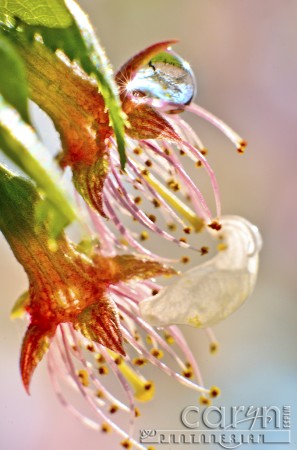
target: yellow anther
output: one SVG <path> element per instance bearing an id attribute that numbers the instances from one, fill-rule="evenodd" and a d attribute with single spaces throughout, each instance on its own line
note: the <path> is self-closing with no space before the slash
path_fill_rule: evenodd
<path id="1" fill-rule="evenodd" d="M 129 244 L 127 240 L 123 238 L 119 239 L 120 244 L 126 247 L 130 245 Z"/>
<path id="2" fill-rule="evenodd" d="M 102 423 L 101 427 L 101 431 L 105 433 L 111 432 L 112 429 L 110 425 L 106 423 Z"/>
<path id="3" fill-rule="evenodd" d="M 117 405 L 114 404 L 109 407 L 109 412 L 112 414 L 116 413 L 118 410 L 119 409 Z"/>
<path id="4" fill-rule="evenodd" d="M 117 365 L 123 364 L 122 363 L 123 361 L 123 357 L 119 355 L 120 356 L 117 356 L 114 360 L 114 361 L 116 364 Z"/>
<path id="5" fill-rule="evenodd" d="M 192 228 L 190 227 L 186 227 L 183 229 L 184 233 L 189 234 L 191 234 L 192 230 Z"/>
<path id="6" fill-rule="evenodd" d="M 167 182 L 167 186 L 172 190 L 176 192 L 180 190 L 180 184 L 176 181 L 177 180 L 171 179 Z"/>
<path id="7" fill-rule="evenodd" d="M 103 391 L 99 390 L 98 390 L 95 395 L 96 395 L 97 398 L 102 399 L 106 396 L 104 394 Z"/>
<path id="8" fill-rule="evenodd" d="M 170 333 L 166 332 L 164 333 L 164 337 L 167 343 L 172 345 L 172 343 L 173 345 L 175 341 L 173 337 Z"/>
<path id="9" fill-rule="evenodd" d="M 212 386 L 210 389 L 210 397 L 213 398 L 218 397 L 221 393 L 220 389 L 216 386 Z"/>
<path id="10" fill-rule="evenodd" d="M 157 348 L 154 348 L 150 350 L 151 355 L 158 359 L 162 359 L 164 355 L 163 351 Z"/>
<path id="11" fill-rule="evenodd" d="M 136 407 L 134 410 L 134 415 L 136 418 L 140 416 L 140 412 L 138 408 Z"/>
<path id="12" fill-rule="evenodd" d="M 96 361 L 100 364 L 104 364 L 106 361 L 104 357 L 99 353 L 95 355 L 95 357 Z"/>
<path id="13" fill-rule="evenodd" d="M 193 378 L 194 375 L 192 370 L 191 369 L 187 369 L 183 371 L 182 375 L 186 378 L 190 379 Z"/>
<path id="14" fill-rule="evenodd" d="M 147 360 L 145 358 L 141 357 L 137 357 L 132 360 L 132 362 L 135 366 L 139 366 L 139 367 L 143 366 L 147 364 Z"/>
<path id="15" fill-rule="evenodd" d="M 140 337 L 139 333 L 136 331 L 134 333 L 134 339 L 137 341 L 139 341 Z"/>
<path id="16" fill-rule="evenodd" d="M 109 370 L 107 366 L 103 366 L 99 367 L 98 371 L 100 375 L 107 375 L 109 371 Z"/>
<path id="17" fill-rule="evenodd" d="M 147 232 L 146 231 L 142 231 L 140 234 L 140 236 L 139 236 L 141 241 L 143 241 L 147 240 L 149 236 Z"/>
<path id="18" fill-rule="evenodd" d="M 134 147 L 133 153 L 137 155 L 140 155 L 142 153 L 142 149 L 140 147 L 136 147 L 135 149 Z"/>
<path id="19" fill-rule="evenodd" d="M 201 256 L 202 256 L 209 253 L 209 247 L 206 246 L 202 246 L 200 249 Z"/>
<path id="20" fill-rule="evenodd" d="M 207 225 L 211 228 L 217 231 L 221 230 L 222 226 L 221 225 L 218 221 L 214 220 L 211 224 Z"/>
<path id="21" fill-rule="evenodd" d="M 124 447 L 126 449 L 131 449 L 132 447 L 132 443 L 127 439 L 125 440 L 120 443 L 122 447 Z"/>
<path id="22" fill-rule="evenodd" d="M 211 402 L 209 398 L 203 395 L 202 394 L 199 398 L 199 403 L 202 405 L 206 406 L 210 406 L 211 404 Z"/>
<path id="23" fill-rule="evenodd" d="M 186 256 L 183 256 L 180 261 L 181 261 L 181 263 L 185 264 L 189 262 L 190 260 L 190 258 Z"/>
<path id="24" fill-rule="evenodd" d="M 159 208 L 161 205 L 160 201 L 157 199 L 153 199 L 152 202 L 155 208 Z"/>
<path id="25" fill-rule="evenodd" d="M 217 245 L 217 250 L 219 251 L 223 251 L 227 250 L 228 247 L 226 243 L 222 242 Z"/>
<path id="26" fill-rule="evenodd" d="M 153 344 L 153 340 L 151 336 L 149 334 L 148 336 L 147 334 L 146 339 L 147 344 L 152 345 Z M 153 293 L 152 295 L 154 295 Z"/>
<path id="27" fill-rule="evenodd" d="M 134 202 L 137 204 L 140 204 L 142 202 L 142 198 L 138 196 L 134 198 Z"/>
<path id="28" fill-rule="evenodd" d="M 238 153 L 243 154 L 245 151 L 246 145 L 247 147 L 247 142 L 241 139 L 239 142 L 239 145 L 237 149 Z"/>
<path id="29" fill-rule="evenodd" d="M 176 224 L 172 223 L 168 223 L 167 226 L 169 230 L 174 231 L 175 231 L 177 227 L 176 228 Z"/>
<path id="30" fill-rule="evenodd" d="M 154 383 L 146 380 L 143 376 L 138 373 L 128 364 L 123 360 L 121 364 L 117 367 L 120 371 L 129 383 L 130 383 L 134 390 L 134 396 L 136 400 L 144 402 L 152 399 L 155 391 Z M 118 354 L 110 350 L 107 350 L 110 356 L 115 360 L 118 356 Z M 140 359 L 144 360 L 144 358 L 135 358 Z"/>
<path id="31" fill-rule="evenodd" d="M 85 387 L 88 387 L 89 385 L 89 375 L 87 371 L 83 369 L 82 369 L 78 371 L 78 376 L 82 385 Z"/>
<path id="32" fill-rule="evenodd" d="M 211 355 L 212 354 L 218 353 L 217 352 L 219 348 L 219 343 L 217 342 L 211 342 L 209 347 Z"/>
<path id="33" fill-rule="evenodd" d="M 176 210 L 176 212 L 190 223 L 193 227 L 196 232 L 201 231 L 204 225 L 203 219 L 199 217 L 186 205 L 166 187 L 160 182 L 151 174 L 145 175 L 146 180 L 171 207 Z"/>
<path id="34" fill-rule="evenodd" d="M 87 350 L 91 352 L 94 352 L 95 350 L 95 349 L 93 344 L 87 344 L 86 347 Z"/>
<path id="35" fill-rule="evenodd" d="M 155 223 L 157 219 L 155 215 L 151 214 L 149 214 L 148 217 L 153 223 Z"/>

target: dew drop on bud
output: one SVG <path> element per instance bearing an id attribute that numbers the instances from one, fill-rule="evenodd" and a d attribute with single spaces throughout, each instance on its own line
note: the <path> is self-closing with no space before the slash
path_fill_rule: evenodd
<path id="1" fill-rule="evenodd" d="M 190 103 L 196 92 L 196 84 L 193 72 L 189 64 L 179 56 L 172 52 L 161 52 L 152 58 L 149 63 L 142 67 L 128 84 L 127 89 L 135 95 L 144 96 L 178 104 L 179 105 L 186 105 Z"/>

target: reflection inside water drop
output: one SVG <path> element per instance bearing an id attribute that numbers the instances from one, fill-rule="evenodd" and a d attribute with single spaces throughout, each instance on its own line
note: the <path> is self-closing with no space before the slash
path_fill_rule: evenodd
<path id="1" fill-rule="evenodd" d="M 190 65 L 179 56 L 172 52 L 161 52 L 150 60 L 149 63 L 144 66 L 137 72 L 135 76 L 128 84 L 126 89 L 135 95 L 147 96 L 151 98 L 155 98 L 169 102 L 173 102 L 180 105 L 185 105 L 189 104 L 195 95 L 196 87 L 195 79 Z"/>

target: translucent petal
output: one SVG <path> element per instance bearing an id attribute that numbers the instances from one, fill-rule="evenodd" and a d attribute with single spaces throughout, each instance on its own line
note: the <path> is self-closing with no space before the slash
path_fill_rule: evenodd
<path id="1" fill-rule="evenodd" d="M 153 325 L 158 326 L 163 326 L 171 324 L 186 324 L 198 327 L 207 327 L 221 321 L 239 308 L 252 292 L 257 278 L 259 253 L 262 245 L 261 237 L 257 228 L 245 219 L 234 216 L 226 216 L 221 219 L 222 233 L 224 245 L 217 255 L 210 260 L 187 271 L 175 282 L 155 296 L 140 302 L 140 310 L 143 318 Z"/>

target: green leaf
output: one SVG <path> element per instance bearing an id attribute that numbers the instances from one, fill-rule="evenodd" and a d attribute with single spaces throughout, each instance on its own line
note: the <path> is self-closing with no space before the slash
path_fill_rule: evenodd
<path id="1" fill-rule="evenodd" d="M 9 40 L 0 34 L 0 59 L 1 63 L 0 78 L 0 92 L 6 101 L 12 105 L 19 113 L 25 122 L 30 123 L 28 108 L 28 90 L 27 86 L 25 68 L 21 58 L 19 56 Z"/>
<path id="2" fill-rule="evenodd" d="M 110 120 L 116 137 L 122 168 L 124 169 L 126 160 L 125 149 L 125 116 L 121 108 L 120 101 L 118 97 L 116 84 L 115 84 L 111 67 L 104 51 L 96 37 L 93 29 L 87 17 L 79 7 L 73 0 L 66 0 L 66 3 L 75 20 L 77 27 L 83 39 L 89 58 L 91 64 L 84 64 L 84 59 L 81 60 L 84 71 L 85 69 L 89 74 L 93 73 L 97 80 L 106 105 L 109 111 Z"/>
<path id="3" fill-rule="evenodd" d="M 50 252 L 54 252 L 57 248 L 57 243 L 51 235 L 52 230 L 47 222 L 48 216 L 43 223 L 37 224 L 35 215 L 37 206 L 42 204 L 42 199 L 35 185 L 29 180 L 15 174 L 0 164 L 0 229 L 11 247 L 17 259 L 24 265 L 23 257 L 25 248 L 27 247 L 29 255 L 31 250 L 30 246 L 38 242 L 39 250 L 47 252 L 46 246 Z M 25 294 L 19 301 L 14 310 L 13 315 L 15 316 L 22 311 L 20 309 L 26 300 Z M 32 259 L 37 258 L 35 262 L 38 262 L 38 250 L 35 255 L 31 254 Z"/>
<path id="4" fill-rule="evenodd" d="M 0 147 L 5 154 L 20 168 L 35 181 L 42 195 L 40 203 L 37 204 L 35 211 L 36 220 L 42 223 L 45 219 L 48 223 L 49 238 L 55 239 L 66 226 L 73 221 L 76 217 L 74 210 L 65 194 L 58 186 L 61 182 L 61 175 L 47 151 L 42 145 L 33 129 L 22 121 L 17 112 L 6 102 L 0 94 Z"/>
<path id="5" fill-rule="evenodd" d="M 18 176 L 0 164 L 0 229 L 8 241 L 10 241 L 10 235 L 22 242 L 24 235 L 26 236 L 34 233 L 34 211 L 35 205 L 38 200 L 38 193 L 36 187 L 27 179 Z"/>
<path id="6" fill-rule="evenodd" d="M 0 0 L 1 15 L 3 14 L 9 17 L 17 17 L 29 25 L 38 25 L 55 28 L 66 27 L 70 26 L 72 21 L 71 15 L 67 9 L 63 0 L 21 0 L 23 1 L 15 0 Z"/>
<path id="7" fill-rule="evenodd" d="M 113 71 L 104 51 L 95 35 L 94 31 L 86 15 L 73 0 L 66 0 L 66 4 L 74 19 L 68 28 L 53 28 L 42 26 L 31 26 L 19 20 L 14 29 L 12 25 L 9 27 L 2 26 L 11 37 L 18 39 L 22 30 L 23 37 L 31 42 L 38 33 L 42 38 L 45 45 L 54 52 L 59 49 L 63 51 L 71 61 L 76 61 L 87 74 L 95 77 L 100 91 L 104 99 L 109 115 L 110 123 L 113 128 L 116 139 L 122 167 L 124 168 L 126 159 L 125 150 L 125 134 L 126 116 L 122 110 L 117 87 L 113 77 Z"/>

